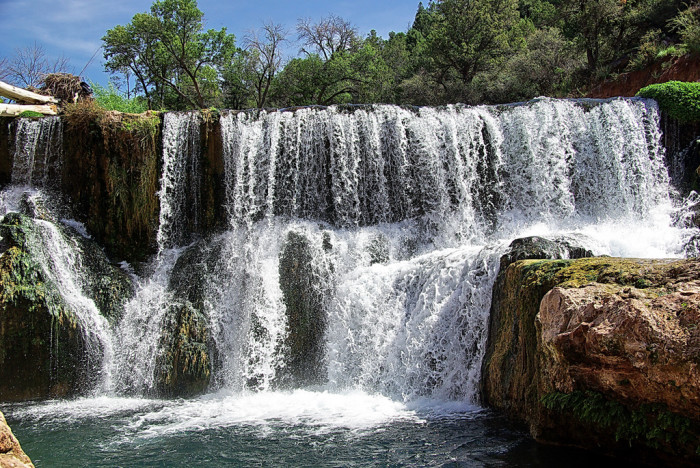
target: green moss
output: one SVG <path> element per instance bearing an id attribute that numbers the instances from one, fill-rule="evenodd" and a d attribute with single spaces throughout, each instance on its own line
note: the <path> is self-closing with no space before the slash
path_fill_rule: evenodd
<path id="1" fill-rule="evenodd" d="M 124 116 L 121 122 L 121 130 L 135 134 L 139 138 L 142 148 L 147 150 L 153 147 L 154 142 L 159 138 L 161 121 L 159 113 L 155 112 L 148 112 L 134 116 Z"/>
<path id="2" fill-rule="evenodd" d="M 182 397 L 193 396 L 205 392 L 210 382 L 212 365 L 208 345 L 209 337 L 208 322 L 205 316 L 188 301 L 181 303 L 172 304 L 169 308 L 163 334 L 161 338 L 161 352 L 157 358 L 156 387 L 159 396 L 174 397 Z"/>
<path id="3" fill-rule="evenodd" d="M 600 428 L 614 431 L 616 441 L 639 442 L 657 450 L 661 445 L 669 446 L 677 450 L 697 442 L 697 428 L 689 418 L 669 411 L 664 404 L 644 404 L 636 408 L 630 408 L 616 401 L 610 400 L 600 393 L 591 391 L 575 391 L 571 393 L 553 392 L 546 395 L 541 399 L 541 404 L 550 410 L 570 415 L 582 422 L 594 425 Z M 692 447 L 697 451 L 700 447 Z"/>
<path id="4" fill-rule="evenodd" d="M 654 99 L 659 103 L 660 108 L 670 116 L 682 122 L 691 123 L 696 122 L 700 122 L 700 82 L 690 82 L 670 81 L 665 83 L 655 84 L 647 86 L 638 91 L 637 96 Z"/>
<path id="5" fill-rule="evenodd" d="M 23 118 L 37 118 L 42 117 L 45 115 L 39 112 L 26 110 L 19 114 L 18 117 Z"/>

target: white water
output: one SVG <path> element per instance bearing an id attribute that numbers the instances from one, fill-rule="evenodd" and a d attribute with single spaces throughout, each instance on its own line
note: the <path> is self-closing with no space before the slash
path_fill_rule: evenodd
<path id="1" fill-rule="evenodd" d="M 60 182 L 60 170 L 62 162 L 62 140 L 63 126 L 59 117 L 46 117 L 39 119 L 17 119 L 13 163 L 11 179 L 13 184 L 40 187 L 57 187 Z"/>
<path id="2" fill-rule="evenodd" d="M 83 334 L 86 348 L 84 359 L 95 374 L 94 379 L 98 384 L 94 391 L 101 394 L 112 386 L 111 364 L 114 358 L 114 343 L 112 331 L 106 319 L 100 312 L 94 302 L 85 292 L 87 285 L 83 270 L 84 259 L 79 245 L 76 240 L 66 235 L 52 219 L 51 196 L 38 189 L 54 189 L 60 187 L 61 167 L 63 160 L 62 121 L 57 117 L 47 117 L 39 119 L 17 119 L 11 179 L 13 185 L 3 191 L 0 195 L 0 212 L 4 214 L 21 211 L 37 217 L 33 221 L 36 231 L 27 234 L 27 248 L 47 279 L 55 285 L 68 310 L 73 313 Z M 66 220 L 62 223 L 81 233 L 85 233 L 85 226 L 73 220 Z"/>
<path id="3" fill-rule="evenodd" d="M 206 241 L 202 248 L 204 310 L 218 354 L 212 385 L 213 394 L 186 403 L 162 402 L 132 424 L 145 434 L 276 419 L 293 423 L 354 424 L 373 424 L 373 419 L 413 418 L 412 408 L 457 404 L 459 412 L 479 402 L 478 389 L 493 284 L 500 256 L 513 238 L 532 235 L 573 237 L 597 254 L 639 257 L 680 256 L 691 232 L 671 226 L 672 205 L 655 104 L 641 100 L 619 100 L 595 104 L 543 99 L 520 106 L 407 110 L 390 105 L 348 110 L 303 108 L 292 112 L 231 113 L 221 116 L 229 230 Z M 197 206 L 186 206 L 187 190 L 199 190 L 199 118 L 197 113 L 170 113 L 165 116 L 163 173 L 160 193 L 161 213 L 154 275 L 142 280 L 115 334 L 119 345 L 108 367 L 114 378 L 107 393 L 147 393 L 155 387 L 154 372 L 168 304 L 174 299 L 168 285 L 175 264 L 199 226 Z M 278 372 L 284 372 L 288 325 L 279 278 L 279 259 L 290 231 L 306 237 L 314 260 L 327 321 L 324 339 L 326 384 L 305 390 L 273 391 Z M 83 402 L 98 414 L 125 404 L 120 397 Z M 66 414 L 79 410 L 68 403 Z M 65 411 L 59 403 L 52 411 Z"/>

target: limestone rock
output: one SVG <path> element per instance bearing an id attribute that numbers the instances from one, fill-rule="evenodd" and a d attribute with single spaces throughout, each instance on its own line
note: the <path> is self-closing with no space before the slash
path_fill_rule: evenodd
<path id="1" fill-rule="evenodd" d="M 189 397 L 204 393 L 210 384 L 215 354 L 215 347 L 210 335 L 209 322 L 205 310 L 205 298 L 202 286 L 207 280 L 207 275 L 217 267 L 216 261 L 221 255 L 222 243 L 215 240 L 209 242 L 201 241 L 188 248 L 178 259 L 174 267 L 168 286 L 169 293 L 173 294 L 173 300 L 166 313 L 160 341 L 160 353 L 157 358 L 156 369 L 156 395 L 162 397 Z"/>
<path id="2" fill-rule="evenodd" d="M 671 411 L 700 420 L 700 328 L 700 280 L 677 285 L 680 289 L 662 295 L 633 287 L 616 287 L 595 283 L 579 289 L 554 288 L 543 297 L 539 311 L 539 323 L 544 367 L 542 371 L 545 380 L 550 380 L 556 391 L 569 393 L 581 387 L 602 393 L 621 401 L 628 401 L 636 404 L 663 403 Z"/>
<path id="3" fill-rule="evenodd" d="M 700 260 L 643 260 L 600 257 L 574 260 L 529 260 L 512 263 L 503 274 L 503 281 L 495 286 L 492 305 L 498 312 L 498 321 L 493 322 L 484 364 L 483 395 L 485 402 L 528 424 L 534 437 L 543 442 L 588 447 L 627 457 L 685 465 L 700 464 L 700 334 L 698 327 L 700 304 Z"/>
<path id="4" fill-rule="evenodd" d="M 0 468 L 33 468 L 34 466 L 29 458 L 22 449 L 19 442 L 6 422 L 4 415 L 0 411 Z"/>

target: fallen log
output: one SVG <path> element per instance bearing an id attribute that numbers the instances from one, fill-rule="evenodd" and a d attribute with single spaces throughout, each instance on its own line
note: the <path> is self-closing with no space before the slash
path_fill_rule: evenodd
<path id="1" fill-rule="evenodd" d="M 14 117 L 18 116 L 23 112 L 28 111 L 37 112 L 46 115 L 57 115 L 57 109 L 55 105 L 30 105 L 8 104 L 0 103 L 0 117 Z"/>
<path id="2" fill-rule="evenodd" d="M 39 94 L 17 87 L 8 84 L 0 81 L 0 96 L 2 96 L 18 101 L 40 104 L 58 104 L 59 100 L 51 96 L 47 96 Z"/>

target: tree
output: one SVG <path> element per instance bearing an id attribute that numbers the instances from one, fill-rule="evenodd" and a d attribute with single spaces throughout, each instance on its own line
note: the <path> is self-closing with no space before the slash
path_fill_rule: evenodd
<path id="1" fill-rule="evenodd" d="M 224 67 L 221 86 L 222 86 L 223 98 L 222 102 L 224 107 L 232 109 L 243 109 L 255 106 L 255 99 L 252 85 L 254 78 L 252 71 L 250 55 L 248 51 L 239 49 L 229 64 Z"/>
<path id="2" fill-rule="evenodd" d="M 696 3 L 690 5 L 669 21 L 669 24 L 673 30 L 679 34 L 683 46 L 690 52 L 700 52 L 700 3 Z"/>
<path id="3" fill-rule="evenodd" d="M 315 53 L 319 55 L 324 61 L 330 60 L 333 54 L 342 51 L 349 50 L 356 42 L 358 38 L 356 28 L 349 22 L 335 15 L 331 15 L 316 23 L 312 23 L 310 19 L 303 19 L 298 21 L 297 28 L 299 40 L 303 42 L 302 52 L 309 56 Z"/>
<path id="4" fill-rule="evenodd" d="M 469 84 L 478 73 L 488 70 L 500 62 L 510 51 L 511 32 L 518 23 L 519 17 L 517 0 L 442 0 L 435 4 L 437 15 L 435 24 L 428 37 L 430 52 L 434 58 L 438 81 L 443 85 L 453 72 L 465 84 Z"/>
<path id="5" fill-rule="evenodd" d="M 286 39 L 286 32 L 281 24 L 265 23 L 260 31 L 251 31 L 246 38 L 246 49 L 248 53 L 248 64 L 253 87 L 256 107 L 263 108 L 267 102 L 272 81 L 281 67 L 282 61 L 281 45 Z"/>
<path id="6" fill-rule="evenodd" d="M 0 78 L 7 79 L 12 84 L 22 87 L 39 87 L 42 83 L 44 77 L 48 74 L 66 72 L 70 71 L 69 61 L 65 56 L 61 56 L 52 61 L 46 55 L 44 47 L 35 41 L 32 45 L 15 49 L 15 55 L 9 59 L 4 59 L 0 65 Z"/>
<path id="7" fill-rule="evenodd" d="M 603 62 L 610 60 L 615 50 L 622 47 L 622 41 L 625 27 L 624 18 L 625 3 L 618 0 L 566 0 L 563 5 L 563 13 L 569 34 L 579 40 L 586 55 L 589 72 L 594 73 Z"/>
<path id="8" fill-rule="evenodd" d="M 299 21 L 297 29 L 305 57 L 294 59 L 288 64 L 275 82 L 274 91 L 275 102 L 282 105 L 302 105 L 317 104 L 326 105 L 351 102 L 375 102 L 385 95 L 387 78 L 391 75 L 381 56 L 383 41 L 374 34 L 364 40 L 357 36 L 356 29 L 348 22 L 336 16 L 321 19 L 320 23 L 312 23 L 309 19 Z"/>
<path id="9" fill-rule="evenodd" d="M 175 95 L 175 106 L 204 107 L 211 103 L 211 93 L 207 94 L 212 78 L 218 80 L 226 64 L 230 62 L 235 51 L 235 38 L 223 28 L 218 31 L 212 29 L 203 31 L 203 13 L 198 9 L 196 0 L 160 0 L 153 3 L 150 13 L 136 14 L 129 24 L 109 30 L 103 38 L 106 69 L 113 73 L 123 73 L 129 69 L 136 77 L 141 88 L 151 101 L 154 95 L 164 101 L 170 92 Z"/>

